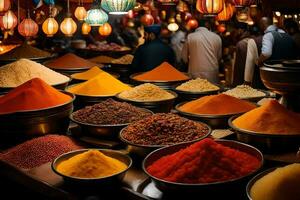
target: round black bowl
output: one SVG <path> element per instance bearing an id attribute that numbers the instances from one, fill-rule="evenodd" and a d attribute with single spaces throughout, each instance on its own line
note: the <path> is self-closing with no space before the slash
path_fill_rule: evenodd
<path id="1" fill-rule="evenodd" d="M 140 107 L 148 109 L 155 113 L 166 113 L 170 112 L 173 107 L 173 105 L 178 95 L 175 92 L 171 91 L 166 91 L 168 92 L 174 96 L 174 98 L 164 100 L 154 101 L 136 101 L 120 97 L 120 93 L 116 95 L 116 98 L 120 101 L 126 102 L 138 107 Z"/>
<path id="2" fill-rule="evenodd" d="M 183 102 L 194 100 L 209 95 L 219 94 L 218 93 L 223 89 L 219 87 L 221 86 L 217 86 L 220 88 L 218 90 L 214 90 L 201 92 L 197 92 L 185 91 L 176 89 L 177 86 L 175 86 L 174 88 L 173 86 L 173 91 L 175 91 L 178 95 L 177 101 L 178 103 Z"/>
<path id="3" fill-rule="evenodd" d="M 147 167 L 157 160 L 164 156 L 169 155 L 189 146 L 192 143 L 179 144 L 166 147 L 156 150 L 151 153 L 144 159 L 143 164 L 143 169 L 146 174 L 151 177 L 152 180 L 158 189 L 165 192 L 186 193 L 194 193 L 194 192 L 202 194 L 212 194 L 220 192 L 228 191 L 234 189 L 243 183 L 247 183 L 251 176 L 252 176 L 262 167 L 263 163 L 263 156 L 261 152 L 257 149 L 249 145 L 242 143 L 234 141 L 228 140 L 217 140 L 218 143 L 250 154 L 256 157 L 260 160 L 261 165 L 258 169 L 245 176 L 230 180 L 226 181 L 210 183 L 202 183 L 196 184 L 180 183 L 172 182 L 160 179 L 152 175 L 147 171 Z"/>
<path id="4" fill-rule="evenodd" d="M 163 89 L 170 90 L 174 87 L 174 86 L 179 85 L 191 79 L 190 76 L 189 76 L 186 74 L 189 78 L 185 80 L 173 81 L 161 81 L 145 80 L 136 80 L 134 77 L 138 75 L 142 74 L 145 72 L 141 72 L 133 74 L 130 76 L 130 80 L 133 85 L 138 85 L 146 83 L 151 83 L 156 85 Z"/>
<path id="5" fill-rule="evenodd" d="M 192 120 L 205 122 L 213 128 L 216 129 L 221 129 L 228 128 L 228 119 L 233 116 L 241 114 L 246 112 L 239 113 L 227 114 L 223 115 L 219 115 L 199 114 L 195 114 L 182 111 L 178 108 L 180 107 L 186 103 L 188 102 L 183 102 L 178 104 L 177 104 L 175 108 L 179 115 L 180 115 Z"/>
<path id="6" fill-rule="evenodd" d="M 261 150 L 265 153 L 269 153 L 270 154 L 288 152 L 292 150 L 296 152 L 299 148 L 300 140 L 300 134 L 293 134 L 289 135 L 275 134 L 277 133 L 272 134 L 260 133 L 252 131 L 241 129 L 237 127 L 231 123 L 239 116 L 232 116 L 228 121 L 228 123 L 231 128 L 237 135 L 237 139 L 242 142 L 253 145 Z"/>
<path id="7" fill-rule="evenodd" d="M 106 124 L 101 125 L 85 123 L 74 119 L 73 115 L 75 114 L 73 112 L 70 116 L 71 121 L 72 121 L 80 126 L 82 134 L 84 134 L 97 137 L 102 137 L 107 138 L 114 139 L 118 138 L 118 135 L 121 129 L 125 127 L 131 123 L 120 124 L 104 125 Z M 150 110 L 144 109 L 142 109 L 146 112 L 153 114 Z"/>
<path id="8" fill-rule="evenodd" d="M 123 178 L 127 170 L 131 167 L 132 163 L 132 159 L 127 155 L 124 154 L 119 151 L 104 149 L 95 149 L 98 150 L 107 156 L 114 158 L 126 164 L 127 168 L 126 169 L 119 172 L 110 176 L 103 177 L 99 178 L 82 178 L 69 176 L 62 174 L 58 171 L 57 172 L 57 167 L 61 162 L 81 153 L 83 153 L 92 149 L 80 149 L 82 150 L 77 150 L 66 153 L 61 155 L 53 161 L 51 166 L 53 171 L 60 176 L 67 182 L 72 184 L 87 185 L 91 185 L 104 186 L 108 186 L 115 187 Z"/>
<path id="9" fill-rule="evenodd" d="M 6 114 L 0 114 L 1 145 L 16 144 L 22 142 L 27 139 L 52 133 L 65 133 L 68 131 L 69 123 L 69 116 L 73 110 L 73 102 L 75 98 L 73 94 L 66 92 L 62 92 L 73 98 L 68 102 L 64 104 L 53 107 L 48 108 L 39 110 L 29 110 L 12 113 Z"/>
<path id="10" fill-rule="evenodd" d="M 144 157 L 150 153 L 151 152 L 155 150 L 166 146 L 171 146 L 169 145 L 147 145 L 137 144 L 132 142 L 128 140 L 123 137 L 123 132 L 126 128 L 125 126 L 120 132 L 119 137 L 121 141 L 127 145 L 127 148 L 128 152 L 133 153 L 142 157 Z M 202 125 L 206 126 L 208 130 L 206 134 L 199 138 L 195 140 L 186 142 L 181 142 L 177 144 L 180 144 L 189 143 L 199 141 L 207 137 L 211 134 L 212 130 L 207 124 L 201 122 L 197 122 L 197 123 L 201 123 Z M 172 145 L 174 145 L 173 143 Z"/>

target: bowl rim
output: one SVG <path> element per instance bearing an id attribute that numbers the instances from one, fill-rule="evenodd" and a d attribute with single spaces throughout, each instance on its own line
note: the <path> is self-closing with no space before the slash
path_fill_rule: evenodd
<path id="1" fill-rule="evenodd" d="M 282 134 L 274 133 L 270 134 L 261 132 L 257 132 L 249 130 L 243 129 L 237 127 L 233 124 L 233 120 L 242 115 L 235 115 L 237 116 L 233 116 L 228 119 L 228 123 L 229 127 L 233 129 L 234 131 L 238 131 L 240 133 L 254 136 L 263 137 L 276 138 L 280 138 L 284 137 L 286 138 L 290 137 L 294 138 L 295 137 L 299 137 L 300 139 L 300 133 L 286 134 Z"/>
<path id="2" fill-rule="evenodd" d="M 258 89 L 252 88 L 259 91 L 265 94 L 264 95 L 264 96 L 249 97 L 241 98 L 235 97 L 242 100 L 249 100 L 263 98 L 269 98 L 270 96 L 270 92 L 266 90 L 260 89 Z M 233 88 L 229 88 L 223 89 L 225 90 L 221 93 L 225 94 L 226 91 L 231 90 L 235 88 L 237 87 L 235 87 Z M 229 96 L 231 96 L 230 94 Z"/>
<path id="3" fill-rule="evenodd" d="M 189 183 L 173 182 L 164 180 L 156 177 L 150 174 L 147 170 L 145 166 L 145 164 L 147 160 L 151 155 L 160 151 L 167 148 L 178 145 L 183 145 L 181 144 L 177 144 L 169 146 L 163 147 L 153 151 L 147 155 L 144 159 L 142 163 L 142 168 L 143 170 L 150 178 L 163 183 L 175 185 L 180 186 L 210 186 L 222 184 L 227 183 L 231 183 L 233 182 L 252 175 L 257 173 L 262 167 L 264 164 L 264 158 L 262 152 L 255 147 L 252 146 L 238 141 L 221 139 L 218 139 L 213 141 L 220 142 L 228 142 L 237 144 L 241 146 L 245 146 L 252 149 L 258 153 L 260 155 L 261 159 L 259 159 L 260 165 L 259 167 L 250 173 L 241 177 L 236 178 L 225 181 L 214 182 L 208 183 Z M 192 142 L 189 144 L 193 144 Z M 190 143 L 185 143 L 188 144 Z"/>
<path id="4" fill-rule="evenodd" d="M 253 200 L 250 193 L 251 193 L 251 189 L 256 182 L 263 177 L 276 170 L 277 169 L 281 167 L 273 167 L 268 169 L 267 169 L 257 174 L 249 180 L 246 186 L 246 193 L 249 200 Z"/>
<path id="5" fill-rule="evenodd" d="M 202 91 L 188 91 L 176 89 L 176 88 L 185 83 L 191 80 L 196 80 L 192 78 L 191 79 L 186 81 L 186 82 L 176 85 L 172 86 L 172 90 L 174 90 L 176 92 L 184 94 L 193 94 L 198 95 L 196 94 L 203 95 L 207 94 L 208 95 L 214 92 L 220 92 L 225 90 L 225 87 L 220 84 L 211 83 L 209 80 L 209 82 L 213 85 L 218 87 L 219 89 L 214 90 Z"/>
<path id="6" fill-rule="evenodd" d="M 120 127 L 127 126 L 132 123 L 133 123 L 135 122 L 131 122 L 122 124 L 93 124 L 77 121 L 79 120 L 74 119 L 74 113 L 75 113 L 80 110 L 78 110 L 70 114 L 70 120 L 79 125 L 82 126 L 99 127 Z M 145 108 L 139 108 L 138 106 L 138 109 L 145 111 L 151 114 L 152 116 L 154 113 L 152 111 Z"/>
<path id="7" fill-rule="evenodd" d="M 136 147 L 147 148 L 159 148 L 169 146 L 175 145 L 176 144 L 156 145 L 146 145 L 134 143 L 128 140 L 123 137 L 123 131 L 128 127 L 123 127 L 119 133 L 119 139 L 127 145 L 131 145 Z M 193 121 L 195 122 L 203 125 L 207 127 L 208 129 L 207 133 L 200 137 L 200 138 L 190 141 L 175 143 L 178 144 L 183 144 L 195 142 L 199 141 L 210 136 L 212 132 L 212 128 L 210 126 L 203 122 L 197 121 Z"/>
<path id="8" fill-rule="evenodd" d="M 185 101 L 180 103 L 175 106 L 175 110 L 179 112 L 179 113 L 184 115 L 187 116 L 199 118 L 211 118 L 209 119 L 224 118 L 231 117 L 237 115 L 243 114 L 244 113 L 248 111 L 246 111 L 237 113 L 221 114 L 217 115 L 209 114 L 201 114 L 191 113 L 185 112 L 179 109 L 179 107 L 191 101 Z M 252 103 L 254 105 L 257 107 L 259 107 L 256 104 Z M 249 103 L 251 103 L 250 101 Z"/>
<path id="9" fill-rule="evenodd" d="M 25 58 L 33 61 L 37 61 L 47 59 L 51 59 L 57 57 L 58 55 L 57 53 L 53 53 L 46 51 L 47 52 L 51 54 L 52 55 L 41 57 L 39 57 Z M 1 62 L 5 62 L 6 61 L 11 62 L 12 60 L 12 62 L 16 61 L 20 59 L 23 59 L 21 58 L 12 58 L 8 59 L 0 59 Z M 14 49 L 20 46 L 22 45 L 20 45 L 14 48 Z"/>
<path id="10" fill-rule="evenodd" d="M 160 100 L 152 101 L 142 101 L 127 99 L 120 96 L 120 95 L 122 92 L 116 94 L 115 97 L 119 99 L 120 100 L 129 102 L 138 103 L 159 103 L 171 101 L 177 98 L 178 96 L 179 95 L 175 92 L 171 90 L 168 90 L 162 89 L 169 93 L 173 96 L 172 98 Z"/>
<path id="11" fill-rule="evenodd" d="M 71 100 L 65 103 L 54 106 L 41 109 L 29 110 L 22 110 L 14 112 L 6 113 L 1 114 L 0 112 L 0 117 L 6 115 L 16 114 L 21 113 L 27 113 L 44 111 L 60 107 L 64 106 L 68 104 L 73 103 L 76 98 L 75 95 L 69 92 L 62 90 L 58 90 L 61 92 L 71 97 Z"/>
<path id="12" fill-rule="evenodd" d="M 70 151 L 60 155 L 53 160 L 51 164 L 51 170 L 61 177 L 76 180 L 84 180 L 88 181 L 88 180 L 92 181 L 99 180 L 116 176 L 121 174 L 125 172 L 131 167 L 133 162 L 131 157 L 126 154 L 122 153 L 120 152 L 122 151 L 108 149 L 94 148 L 83 148 L 85 149 L 81 149 Z M 124 158 L 128 159 L 129 163 L 129 165 L 127 165 L 127 168 L 117 173 L 107 176 L 96 178 L 83 178 L 71 176 L 66 175 L 59 172 L 54 165 L 56 164 L 58 160 L 72 153 L 78 153 L 74 155 L 79 155 L 77 154 L 82 153 L 87 151 L 90 150 L 97 150 L 103 152 L 113 152 L 118 154 L 124 156 Z"/>
<path id="13" fill-rule="evenodd" d="M 189 77 L 187 79 L 179 80 L 173 80 L 169 81 L 163 80 L 138 80 L 134 78 L 135 76 L 140 75 L 144 73 L 147 73 L 145 72 L 138 72 L 136 73 L 135 73 L 129 76 L 130 79 L 137 82 L 144 83 L 175 83 L 185 81 L 191 80 L 192 78 L 188 73 L 182 72 L 180 72 L 184 74 Z"/>
<path id="14" fill-rule="evenodd" d="M 92 68 L 92 66 L 90 67 L 87 66 L 72 68 L 56 67 L 50 66 L 49 63 L 50 63 L 54 60 L 48 60 L 44 62 L 43 61 L 43 65 L 53 70 L 62 70 L 66 71 L 79 70 L 87 70 L 91 68 Z M 100 64 L 89 61 L 90 62 L 96 64 L 94 65 L 100 68 L 101 68 L 101 66 L 97 66 Z"/>

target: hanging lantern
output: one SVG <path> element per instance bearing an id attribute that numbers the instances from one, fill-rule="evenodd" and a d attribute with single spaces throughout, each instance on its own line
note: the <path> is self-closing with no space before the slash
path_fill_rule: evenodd
<path id="1" fill-rule="evenodd" d="M 112 31 L 112 28 L 109 23 L 107 23 L 103 24 L 102 26 L 100 26 L 98 31 L 101 36 L 105 36 L 105 37 L 110 35 Z"/>
<path id="2" fill-rule="evenodd" d="M 58 30 L 58 26 L 59 28 L 57 21 L 52 17 L 47 18 L 44 22 L 43 21 L 42 28 L 43 32 L 48 36 L 46 37 L 51 37 L 55 34 L 56 34 Z"/>
<path id="3" fill-rule="evenodd" d="M 101 7 L 108 12 L 110 13 L 108 14 L 113 14 L 118 15 L 127 14 L 129 10 L 133 9 L 136 3 L 136 0 L 102 0 L 101 3 Z"/>
<path id="4" fill-rule="evenodd" d="M 82 29 L 82 34 L 84 35 L 88 35 L 91 30 L 91 26 L 89 24 L 85 23 L 83 23 L 82 26 L 81 31 Z"/>
<path id="5" fill-rule="evenodd" d="M 176 32 L 179 28 L 178 24 L 174 22 L 173 22 L 169 24 L 168 23 L 167 29 L 168 27 L 168 30 L 172 32 Z"/>
<path id="6" fill-rule="evenodd" d="M 86 9 L 82 6 L 78 6 L 75 10 L 74 14 L 76 18 L 80 21 L 82 21 L 86 18 L 87 14 Z"/>
<path id="7" fill-rule="evenodd" d="M 233 0 L 233 2 L 236 8 L 237 7 L 245 7 L 255 4 L 256 0 Z"/>
<path id="8" fill-rule="evenodd" d="M 158 0 L 158 2 L 159 2 L 163 5 L 175 5 L 180 1 L 178 0 Z"/>
<path id="9" fill-rule="evenodd" d="M 181 15 L 182 14 L 177 13 L 175 17 L 177 22 L 180 23 L 182 22 Z"/>
<path id="10" fill-rule="evenodd" d="M 183 2 L 185 1 L 180 0 L 177 6 L 176 7 L 177 11 L 182 12 L 189 12 L 189 9 L 187 3 Z"/>
<path id="11" fill-rule="evenodd" d="M 218 32 L 222 33 L 226 31 L 226 27 L 225 24 L 219 24 L 217 27 Z"/>
<path id="12" fill-rule="evenodd" d="M 207 16 L 214 16 L 221 12 L 223 9 L 224 4 L 224 0 L 197 0 L 196 5 L 196 9 L 201 13 Z"/>
<path id="13" fill-rule="evenodd" d="M 144 26 L 148 26 L 154 24 L 154 20 L 153 16 L 149 13 L 147 13 L 143 15 L 140 20 L 141 20 L 141 22 Z"/>
<path id="14" fill-rule="evenodd" d="M 246 22 L 248 19 L 248 11 L 246 7 L 245 9 L 239 10 L 238 11 L 236 17 L 239 22 Z"/>
<path id="15" fill-rule="evenodd" d="M 76 32 L 77 28 L 77 26 L 74 20 L 69 16 L 67 16 L 62 22 L 60 25 L 60 30 L 62 31 L 65 36 L 70 37 Z"/>
<path id="16" fill-rule="evenodd" d="M 17 18 L 15 14 L 10 10 L 9 10 L 2 16 L 0 16 L 0 27 L 5 30 L 9 30 L 14 29 L 17 25 Z"/>
<path id="17" fill-rule="evenodd" d="M 24 19 L 18 26 L 18 31 L 23 37 L 28 38 L 36 36 L 36 35 L 38 32 L 38 24 L 28 16 L 28 18 Z"/>
<path id="18" fill-rule="evenodd" d="M 102 25 L 108 21 L 108 15 L 101 9 L 98 8 L 94 8 L 90 10 L 87 13 L 87 18 L 86 16 L 85 22 L 91 26 L 98 26 Z"/>
<path id="19" fill-rule="evenodd" d="M 0 0 L 0 12 L 5 12 L 9 10 L 11 5 L 10 0 Z"/>
<path id="20" fill-rule="evenodd" d="M 188 21 L 186 25 L 189 30 L 193 30 L 197 28 L 198 28 L 199 25 L 197 20 L 193 18 L 189 20 Z"/>
<path id="21" fill-rule="evenodd" d="M 217 15 L 216 20 L 221 21 L 226 21 L 230 20 L 233 15 L 235 8 L 232 4 L 228 3 L 224 3 L 224 7 L 222 11 Z"/>

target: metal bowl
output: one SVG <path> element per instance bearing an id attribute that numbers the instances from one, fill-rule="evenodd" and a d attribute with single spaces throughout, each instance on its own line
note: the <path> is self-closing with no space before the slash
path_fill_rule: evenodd
<path id="1" fill-rule="evenodd" d="M 252 187 L 255 183 L 257 181 L 266 175 L 270 173 L 275 170 L 277 169 L 275 168 L 272 168 L 268 169 L 258 174 L 251 179 L 248 183 L 246 187 L 247 198 L 250 200 L 253 200 L 251 196 L 251 193 L 250 192 Z"/>
<path id="2" fill-rule="evenodd" d="M 261 152 L 257 149 L 249 145 L 242 143 L 234 141 L 228 140 L 217 140 L 218 143 L 250 154 L 256 157 L 260 160 L 261 165 L 258 169 L 245 176 L 230 180 L 226 181 L 210 183 L 202 183 L 196 184 L 180 183 L 172 182 L 160 179 L 152 175 L 147 171 L 147 167 L 157 160 L 164 156 L 177 152 L 182 149 L 192 144 L 192 143 L 179 144 L 166 147 L 156 150 L 151 153 L 144 159 L 143 164 L 143 169 L 146 174 L 150 176 L 157 188 L 161 190 L 161 191 L 181 193 L 181 192 L 185 193 L 196 192 L 202 194 L 213 194 L 221 192 L 227 192 L 230 190 L 235 189 L 241 185 L 241 183 L 247 182 L 249 178 L 255 174 L 262 166 L 264 161 L 263 160 L 263 156 Z"/>
<path id="3" fill-rule="evenodd" d="M 123 137 L 123 132 L 126 127 L 120 131 L 119 137 L 121 141 L 127 145 L 127 148 L 128 152 L 144 157 L 150 153 L 151 152 L 155 150 L 166 146 L 171 146 L 169 145 L 143 145 L 134 143 L 128 140 Z M 207 137 L 211 134 L 212 130 L 207 124 L 200 122 L 196 122 L 199 123 L 200 123 L 207 127 L 208 131 L 206 134 L 199 138 L 195 140 L 191 141 L 178 143 L 179 144 L 189 143 L 199 141 Z"/>
<path id="4" fill-rule="evenodd" d="M 136 80 L 134 77 L 141 74 L 146 73 L 144 72 L 141 72 L 133 74 L 130 77 L 130 79 L 133 85 L 138 85 L 146 83 L 149 83 L 154 84 L 158 86 L 163 89 L 170 90 L 175 86 L 183 83 L 191 79 L 192 78 L 188 75 L 189 74 L 183 73 L 189 77 L 189 78 L 185 80 L 175 81 L 161 81 L 145 80 Z"/>
<path id="5" fill-rule="evenodd" d="M 219 94 L 218 93 L 223 89 L 218 86 L 219 88 L 218 90 L 214 90 L 202 92 L 194 92 L 179 90 L 176 89 L 177 86 L 176 86 L 172 88 L 178 95 L 177 101 L 178 103 L 183 102 L 194 100 L 209 95 Z"/>
<path id="6" fill-rule="evenodd" d="M 54 53 L 55 54 L 51 54 L 50 56 L 45 57 L 41 57 L 25 58 L 33 61 L 34 61 L 38 63 L 44 63 L 46 61 L 56 58 L 58 54 Z M 5 59 L 1 59 L 0 57 L 0 66 L 14 62 L 20 59 L 22 58 L 16 59 L 17 58 Z"/>
<path id="7" fill-rule="evenodd" d="M 73 110 L 73 102 L 75 98 L 73 94 L 66 92 L 62 92 L 73 98 L 68 102 L 64 104 L 44 109 L 36 110 L 29 110 L 12 113 L 6 114 L 0 114 L 1 146 L 10 145 L 16 144 L 22 142 L 27 139 L 34 137 L 40 136 L 51 133 L 66 133 L 68 129 L 69 125 L 69 116 Z"/>
<path id="8" fill-rule="evenodd" d="M 118 138 L 118 135 L 121 129 L 125 127 L 131 123 L 119 124 L 102 124 L 104 125 L 98 124 L 100 125 L 95 124 L 91 124 L 79 121 L 74 119 L 74 114 L 73 112 L 70 116 L 71 121 L 75 122 L 77 124 L 81 127 L 81 133 L 84 134 L 98 137 L 102 137 L 107 138 L 114 139 Z M 145 109 L 141 109 L 145 111 L 145 112 L 149 112 L 150 114 L 154 114 L 149 110 Z"/>
<path id="9" fill-rule="evenodd" d="M 69 80 L 63 83 L 53 85 L 51 86 L 59 90 L 64 90 L 68 85 L 71 81 L 71 78 L 69 78 Z M 7 93 L 17 87 L 0 87 L 0 94 L 4 94 Z"/>
<path id="10" fill-rule="evenodd" d="M 158 101 L 136 101 L 127 99 L 120 97 L 120 93 L 116 95 L 116 97 L 118 100 L 126 102 L 138 107 L 140 107 L 148 109 L 155 113 L 166 113 L 170 112 L 173 107 L 174 102 L 178 95 L 175 92 L 171 91 L 166 91 L 170 93 L 175 97 L 171 99 L 162 100 Z"/>
<path id="11" fill-rule="evenodd" d="M 300 134 L 287 135 L 277 134 L 276 133 L 272 134 L 261 133 L 247 130 L 241 129 L 233 125 L 233 120 L 239 116 L 232 116 L 228 121 L 229 126 L 230 126 L 237 135 L 237 139 L 242 142 L 253 145 L 261 150 L 265 153 L 270 153 L 272 154 L 282 152 L 287 152 L 291 150 L 295 150 L 296 152 L 299 148 L 300 140 Z"/>
<path id="12" fill-rule="evenodd" d="M 186 103 L 188 102 L 183 102 L 178 104 L 177 104 L 175 108 L 179 115 L 180 115 L 192 120 L 205 122 L 213 128 L 215 129 L 222 128 L 220 129 L 228 128 L 228 119 L 233 116 L 245 113 L 246 112 L 239 113 L 235 113 L 222 115 L 218 115 L 200 114 L 195 114 L 182 111 L 178 108 L 180 107 Z"/>
<path id="13" fill-rule="evenodd" d="M 108 186 L 115 187 L 122 180 L 125 175 L 126 171 L 130 168 L 132 164 L 132 160 L 129 156 L 124 154 L 119 151 L 104 149 L 96 149 L 94 150 L 98 150 L 107 156 L 114 158 L 126 164 L 127 168 L 126 169 L 119 172 L 110 176 L 103 177 L 99 178 L 82 178 L 69 176 L 62 174 L 58 171 L 57 170 L 57 166 L 62 162 L 72 157 L 81 153 L 83 153 L 92 149 L 80 149 L 82 150 L 77 150 L 66 153 L 61 155 L 53 161 L 51 166 L 53 171 L 60 176 L 67 182 L 72 184 L 76 184 L 91 185 L 97 184 L 97 188 L 99 186 Z"/>

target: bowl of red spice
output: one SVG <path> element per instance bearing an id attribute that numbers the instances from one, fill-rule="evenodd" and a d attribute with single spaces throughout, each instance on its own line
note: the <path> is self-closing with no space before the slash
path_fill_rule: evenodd
<path id="1" fill-rule="evenodd" d="M 233 116 L 241 114 L 251 110 L 258 106 L 253 103 L 249 102 L 245 100 L 243 100 L 224 94 L 213 95 L 205 96 L 195 100 L 187 102 L 178 103 L 175 108 L 179 115 L 186 117 L 193 120 L 205 122 L 209 125 L 214 128 L 228 128 L 228 119 Z"/>
<path id="2" fill-rule="evenodd" d="M 42 79 L 35 78 L 17 87 L 8 93 L 0 97 L 0 115 L 1 145 L 13 144 L 18 143 L 29 138 L 44 135 L 50 133 L 66 133 L 69 125 L 69 116 L 73 110 L 73 102 L 75 98 L 73 94 L 63 91 L 57 90 L 46 83 Z"/>
<path id="3" fill-rule="evenodd" d="M 242 115 L 231 117 L 228 121 L 229 125 L 237 135 L 237 139 L 242 142 L 250 144 L 260 149 L 264 152 L 270 154 L 288 152 L 295 152 L 299 149 L 300 135 L 300 127 L 299 123 L 300 119 L 300 115 L 299 114 L 289 110 L 275 100 L 269 100 L 261 106 Z"/>
<path id="4" fill-rule="evenodd" d="M 211 134 L 211 128 L 207 125 L 201 122 L 196 122 L 179 116 L 175 114 L 167 113 L 169 114 L 162 113 L 158 113 L 133 123 L 122 129 L 119 136 L 122 142 L 126 144 L 129 152 L 144 157 L 151 152 L 156 149 L 166 146 L 182 143 L 187 143 L 200 140 L 207 137 Z"/>
<path id="5" fill-rule="evenodd" d="M 236 192 L 240 186 L 245 186 L 249 179 L 263 166 L 263 155 L 259 150 L 249 145 L 235 141 L 225 140 L 215 140 L 207 138 L 197 142 L 173 145 L 156 150 L 149 154 L 143 161 L 143 170 L 152 180 L 157 188 L 165 192 L 180 193 L 197 193 L 211 195 L 210 197 L 231 192 Z"/>

